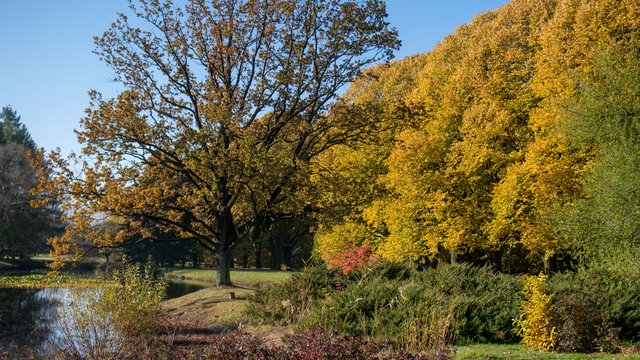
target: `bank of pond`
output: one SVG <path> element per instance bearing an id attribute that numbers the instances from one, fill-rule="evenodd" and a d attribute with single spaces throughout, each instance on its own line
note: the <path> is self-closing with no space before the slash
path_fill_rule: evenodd
<path id="1" fill-rule="evenodd" d="M 45 355 L 51 354 L 62 340 L 64 315 L 69 313 L 75 296 L 78 292 L 89 291 L 105 284 L 108 280 L 87 276 L 47 276 L 39 274 L 33 275 L 0 277 L 0 337 L 0 358 L 6 358 L 2 355 L 21 354 Z M 211 285 L 201 281 L 192 281 L 173 279 L 165 279 L 166 293 L 164 299 L 173 299 L 205 288 Z"/>

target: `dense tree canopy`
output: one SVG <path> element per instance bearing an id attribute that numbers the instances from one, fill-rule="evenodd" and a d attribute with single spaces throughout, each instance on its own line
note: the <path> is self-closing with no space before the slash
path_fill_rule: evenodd
<path id="1" fill-rule="evenodd" d="M 636 48 L 627 48 L 616 45 L 609 45 L 596 50 L 592 56 L 593 70 L 586 74 L 575 76 L 580 95 L 571 98 L 564 109 L 566 120 L 562 125 L 563 132 L 569 137 L 576 148 L 592 155 L 581 179 L 584 196 L 576 201 L 569 207 L 561 209 L 557 222 L 560 226 L 559 232 L 576 245 L 577 251 L 586 264 L 612 269 L 624 276 L 628 276 L 631 269 L 636 269 L 640 255 L 640 244 L 638 236 L 640 232 L 640 121 L 640 55 Z"/>
<path id="2" fill-rule="evenodd" d="M 35 150 L 35 144 L 24 124 L 20 123 L 20 118 L 15 111 L 8 107 L 4 107 L 0 116 L 0 256 L 25 256 L 46 249 L 46 238 L 52 235 L 55 223 L 53 207 L 45 207 L 36 209 L 31 206 L 31 201 L 38 201 L 37 197 L 31 194 L 31 190 L 36 186 L 36 173 L 28 158 L 29 151 Z"/>
<path id="3" fill-rule="evenodd" d="M 142 222 L 149 221 L 164 231 L 177 233 L 179 238 L 192 240 L 217 254 L 219 284 L 230 284 L 229 271 L 231 248 L 266 218 L 276 218 L 299 204 L 288 200 L 303 185 L 306 165 L 313 157 L 358 132 L 360 127 L 327 114 L 337 92 L 371 64 L 390 59 L 398 44 L 395 31 L 388 27 L 384 2 L 377 0 L 355 1 L 282 0 L 272 1 L 250 0 L 190 0 L 182 9 L 167 1 L 132 1 L 133 21 L 122 14 L 105 33 L 96 39 L 97 53 L 114 71 L 116 80 L 126 88 L 116 98 L 106 99 L 96 92 L 91 93 L 92 102 L 77 134 L 84 151 L 78 159 L 81 169 L 79 173 L 72 172 L 68 161 L 57 154 L 50 157 L 58 175 L 54 180 L 43 182 L 42 190 L 63 194 L 70 224 L 66 235 L 52 242 L 60 256 L 73 250 L 73 236 L 89 237 L 97 242 L 117 243 L 134 231 L 144 238 L 154 239 Z M 96 217 L 106 214 L 129 219 L 129 225 L 114 235 L 100 234 L 90 228 Z"/>
<path id="4" fill-rule="evenodd" d="M 378 133 L 336 148 L 317 165 L 320 170 L 333 169 L 334 176 L 341 176 L 342 192 L 353 192 L 350 198 L 362 200 L 351 213 L 326 209 L 318 238 L 318 250 L 327 259 L 347 242 L 372 245 L 377 256 L 397 260 L 408 259 L 426 261 L 449 256 L 454 262 L 459 255 L 470 261 L 489 262 L 499 268 L 513 265 L 516 272 L 525 264 L 549 268 L 553 258 L 585 245 L 576 238 L 588 239 L 599 236 L 602 241 L 621 245 L 618 236 L 629 238 L 638 221 L 623 215 L 633 211 L 633 150 L 628 136 L 616 135 L 615 148 L 593 145 L 604 140 L 579 145 L 575 129 L 607 129 L 620 118 L 634 119 L 636 91 L 631 83 L 622 83 L 622 63 L 629 79 L 636 73 L 638 58 L 633 56 L 640 34 L 640 8 L 636 1 L 515 0 L 495 11 L 482 14 L 447 37 L 431 51 L 418 57 L 399 91 L 378 92 L 379 96 L 370 96 L 409 61 L 395 62 L 371 81 L 352 84 L 354 111 L 342 113 L 346 118 L 357 119 L 360 115 L 355 104 L 366 102 L 377 114 L 374 121 L 389 124 L 388 141 L 378 142 Z M 632 55 L 609 55 L 611 72 L 603 72 L 597 53 L 610 48 L 624 49 Z M 341 172 L 342 164 L 357 163 L 352 172 Z M 324 198 L 332 198 L 341 193 L 330 187 Z M 585 233 L 570 231 L 565 229 L 580 225 Z M 391 104 L 403 111 L 384 111 Z M 605 213 L 621 215 L 606 218 Z M 574 123 L 572 130 L 564 124 Z"/>
<path id="5" fill-rule="evenodd" d="M 640 7 L 635 0 L 515 0 L 495 11 L 483 13 L 445 38 L 431 51 L 387 64 L 398 44 L 395 31 L 388 26 L 382 0 L 333 1 L 253 0 L 217 1 L 191 0 L 181 9 L 168 2 L 146 1 L 131 4 L 136 21 L 122 16 L 97 41 L 97 53 L 113 70 L 125 90 L 113 99 L 105 99 L 96 91 L 78 134 L 84 153 L 66 159 L 54 152 L 48 159 L 57 176 L 50 182 L 44 170 L 40 191 L 64 196 L 68 233 L 52 242 L 59 256 L 78 250 L 73 238 L 87 238 L 100 248 L 117 246 L 128 240 L 196 243 L 216 256 L 221 284 L 230 283 L 228 270 L 233 251 L 247 264 L 251 251 L 257 265 L 261 265 L 263 248 L 272 252 L 274 268 L 287 257 L 297 240 L 315 232 L 315 250 L 330 263 L 346 249 L 366 249 L 367 256 L 427 263 L 459 260 L 490 264 L 505 271 L 550 270 L 565 258 L 599 262 L 625 257 L 630 265 L 638 255 L 636 212 L 638 73 L 640 34 Z M 117 231 L 100 231 L 96 223 L 111 216 L 124 221 Z"/>

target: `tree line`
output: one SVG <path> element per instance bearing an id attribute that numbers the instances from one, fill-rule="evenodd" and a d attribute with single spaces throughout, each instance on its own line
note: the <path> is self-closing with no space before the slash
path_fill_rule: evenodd
<path id="1" fill-rule="evenodd" d="M 489 264 L 503 271 L 520 272 L 571 268 L 586 263 L 632 265 L 638 256 L 638 243 L 637 142 L 640 54 L 638 50 L 640 9 L 634 1 L 584 1 L 516 0 L 495 11 L 483 13 L 442 40 L 432 51 L 371 69 L 367 76 L 354 83 L 347 95 L 351 108 L 348 115 L 369 118 L 370 136 L 332 150 L 320 157 L 316 179 L 318 186 L 329 189 L 320 201 L 326 209 L 341 209 L 340 215 L 323 220 L 317 238 L 319 252 L 328 260 L 338 255 L 346 242 L 373 247 L 381 258 L 429 263 L 461 260 Z"/>
<path id="2" fill-rule="evenodd" d="M 77 135 L 84 148 L 78 157 L 38 151 L 34 161 L 41 165 L 38 191 L 62 199 L 67 233 L 51 240 L 59 267 L 68 254 L 82 255 L 81 238 L 104 250 L 132 241 L 141 244 L 194 244 L 216 258 L 219 284 L 231 284 L 229 270 L 232 261 L 246 262 L 252 249 L 256 263 L 265 245 L 275 253 L 280 245 L 264 240 L 279 231 L 304 236 L 315 234 L 315 251 L 328 262 L 351 254 L 432 265 L 440 261 L 490 264 L 502 271 L 517 272 L 573 268 L 577 263 L 631 264 L 637 256 L 636 146 L 637 138 L 639 9 L 633 1 L 515 0 L 497 10 L 481 14 L 441 41 L 432 51 L 389 63 L 399 42 L 381 1 L 194 1 L 180 8 L 168 2 L 131 2 L 135 23 L 122 14 L 96 42 L 96 52 L 111 69 L 125 90 L 110 100 L 93 90 L 90 105 Z M 119 222 L 117 227 L 96 227 L 106 216 Z"/>

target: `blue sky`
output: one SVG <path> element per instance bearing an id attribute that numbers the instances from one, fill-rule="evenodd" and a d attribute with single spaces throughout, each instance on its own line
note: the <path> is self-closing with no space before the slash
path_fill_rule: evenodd
<path id="1" fill-rule="evenodd" d="M 60 147 L 64 153 L 79 150 L 73 129 L 77 128 L 88 104 L 88 90 L 95 89 L 107 96 L 116 95 L 118 85 L 111 82 L 112 72 L 91 52 L 94 48 L 92 38 L 104 32 L 115 18 L 117 13 L 128 9 L 127 0 L 0 0 L 0 45 L 2 49 L 0 56 L 0 106 L 10 105 L 18 112 L 37 144 L 48 150 Z M 430 50 L 440 40 L 460 25 L 469 22 L 473 16 L 488 10 L 495 9 L 508 2 L 507 0 L 386 0 L 391 25 L 396 27 L 403 43 L 400 51 L 395 54 L 397 58 Z"/>

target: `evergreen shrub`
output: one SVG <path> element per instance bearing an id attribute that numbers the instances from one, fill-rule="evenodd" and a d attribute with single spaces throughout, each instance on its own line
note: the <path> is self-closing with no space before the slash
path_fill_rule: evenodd
<path id="1" fill-rule="evenodd" d="M 282 323 L 296 324 L 299 329 L 318 327 L 334 333 L 374 339 L 401 339 L 406 343 L 424 342 L 424 339 L 406 338 L 411 325 L 431 317 L 434 313 L 441 314 L 436 320 L 449 341 L 457 339 L 463 342 L 513 341 L 512 321 L 518 314 L 520 284 L 515 277 L 495 272 L 488 268 L 479 268 L 468 265 L 443 265 L 418 271 L 414 265 L 382 261 L 374 265 L 345 275 L 320 265 L 307 268 L 287 281 L 259 291 L 251 298 L 248 312 L 254 319 Z M 426 336 L 415 332 L 415 336 Z"/>

